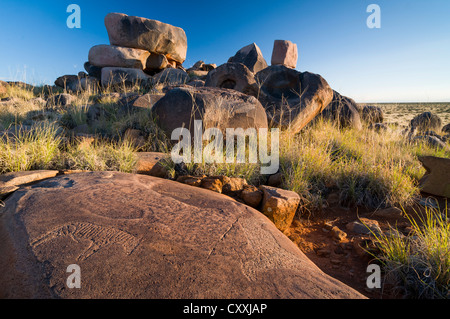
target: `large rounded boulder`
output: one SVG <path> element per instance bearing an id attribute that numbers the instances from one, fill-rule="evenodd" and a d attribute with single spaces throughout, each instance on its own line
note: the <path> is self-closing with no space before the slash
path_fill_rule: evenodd
<path id="1" fill-rule="evenodd" d="M 242 63 L 234 62 L 229 62 L 224 64 L 209 72 L 205 80 L 205 87 L 213 87 L 231 89 L 244 93 L 244 94 L 256 96 L 258 89 L 255 80 L 255 76 L 253 72 L 249 70 L 247 66 Z"/>
<path id="2" fill-rule="evenodd" d="M 146 50 L 152 53 L 163 54 L 169 59 L 181 64 L 185 61 L 187 50 L 187 40 L 186 35 L 183 29 L 159 21 L 118 13 L 110 13 L 105 18 L 105 25 L 107 30 L 111 45 L 121 46 Z"/>
<path id="3" fill-rule="evenodd" d="M 98 172 L 61 176 L 19 190 L 6 200 L 0 216 L 0 298 L 115 298 L 181 299 L 302 298 L 364 298 L 361 294 L 325 274 L 317 267 L 261 213 L 220 194 L 174 182 L 148 176 L 108 172 Z M 76 283 L 77 265 L 81 288 L 69 288 L 67 283 Z"/>
<path id="4" fill-rule="evenodd" d="M 430 131 L 440 131 L 442 127 L 442 122 L 441 118 L 437 115 L 430 112 L 425 112 L 423 113 L 418 115 L 413 118 L 410 123 L 411 128 L 416 130 L 420 132 L 432 130 Z"/>
<path id="5" fill-rule="evenodd" d="M 273 65 L 257 73 L 255 77 L 256 82 L 259 88 L 258 93 L 258 97 L 268 114 L 272 125 L 290 129 L 293 134 L 297 133 L 319 114 L 331 101 L 333 96 L 333 92 L 326 81 L 320 75 L 307 72 L 300 72 L 282 65 Z"/>
<path id="6" fill-rule="evenodd" d="M 268 127 L 267 117 L 264 109 L 258 100 L 254 97 L 229 89 L 209 87 L 199 87 L 183 86 L 172 89 L 153 106 L 152 110 L 161 128 L 170 136 L 175 129 L 180 128 L 185 128 L 189 129 L 192 135 L 194 134 L 194 120 L 202 120 L 203 124 L 203 128 L 218 128 L 225 134 L 226 128 L 240 128 L 244 129 L 253 128 L 257 129 Z"/>
<path id="7" fill-rule="evenodd" d="M 337 92 L 333 90 L 333 98 L 330 104 L 323 110 L 321 115 L 322 117 L 335 123 L 341 128 L 353 128 L 358 130 L 362 130 L 362 125 L 360 113 L 358 111 L 358 106 L 356 102 L 352 99 L 348 97 L 344 96 Z"/>
<path id="8" fill-rule="evenodd" d="M 245 65 L 251 72 L 256 73 L 268 67 L 268 65 L 264 58 L 260 49 L 255 43 L 246 46 L 240 49 L 234 56 L 230 58 L 228 62 L 241 63 Z"/>

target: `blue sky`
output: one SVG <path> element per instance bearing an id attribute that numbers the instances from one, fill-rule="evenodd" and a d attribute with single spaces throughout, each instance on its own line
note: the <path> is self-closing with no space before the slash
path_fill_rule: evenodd
<path id="1" fill-rule="evenodd" d="M 0 25 L 2 44 L 0 52 L 0 80 L 20 80 L 35 84 L 52 83 L 60 75 L 82 72 L 90 48 L 95 45 L 109 43 L 104 21 L 105 15 L 110 12 L 119 12 L 154 19 L 183 28 L 187 34 L 188 46 L 187 59 L 183 66 L 189 67 L 199 60 L 220 65 L 224 63 L 242 47 L 254 42 L 260 47 L 265 58 L 270 63 L 274 39 L 285 39 L 297 43 L 299 50 L 298 70 L 321 74 L 335 90 L 360 102 L 450 102 L 450 0 L 350 0 L 328 1 L 324 0 L 248 1 L 243 0 L 211 1 L 152 1 L 87 1 L 83 0 L 57 1 L 20 1 L 2 0 L 0 15 Z M 70 29 L 66 26 L 67 6 L 73 3 L 81 7 L 81 29 Z M 381 29 L 369 29 L 365 23 L 369 15 L 366 11 L 367 6 L 373 3 L 381 7 Z"/>

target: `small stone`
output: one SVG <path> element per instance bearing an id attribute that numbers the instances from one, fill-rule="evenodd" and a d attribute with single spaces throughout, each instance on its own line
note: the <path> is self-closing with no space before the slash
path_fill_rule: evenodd
<path id="1" fill-rule="evenodd" d="M 347 236 L 347 234 L 338 227 L 336 226 L 335 226 L 331 229 L 331 233 L 334 238 L 340 240 L 340 241 L 344 240 Z"/>
<path id="2" fill-rule="evenodd" d="M 371 216 L 375 217 L 384 218 L 390 218 L 399 219 L 403 217 L 403 212 L 401 209 L 394 207 L 389 207 L 389 208 L 378 210 L 371 214 Z"/>
<path id="3" fill-rule="evenodd" d="M 275 187 L 280 187 L 282 184 L 282 174 L 280 173 L 276 173 L 278 174 L 271 175 L 268 180 L 267 184 L 270 186 Z"/>
<path id="4" fill-rule="evenodd" d="M 382 231 L 377 221 L 364 218 L 360 218 L 360 220 L 349 223 L 346 226 L 347 230 L 357 234 L 361 234 L 368 235 L 374 234 L 378 235 L 382 233 Z"/>
<path id="5" fill-rule="evenodd" d="M 328 249 L 318 249 L 317 251 L 316 249 L 316 254 L 320 257 L 328 257 L 331 253 L 332 252 Z"/>
<path id="6" fill-rule="evenodd" d="M 246 180 L 242 178 L 238 178 L 230 177 L 232 178 L 227 178 L 224 182 L 222 192 L 227 195 L 230 194 L 232 195 L 237 193 L 238 192 L 242 191 L 247 184 Z"/>
<path id="7" fill-rule="evenodd" d="M 168 61 L 165 55 L 161 54 L 156 54 L 152 53 L 148 58 L 146 62 L 146 71 L 160 70 L 165 69 L 168 65 Z"/>
<path id="8" fill-rule="evenodd" d="M 189 176 L 182 176 L 178 177 L 177 182 L 183 183 L 188 185 L 196 187 L 200 187 L 202 182 L 202 178 L 204 177 L 197 177 L 191 176 L 187 175 Z"/>
<path id="9" fill-rule="evenodd" d="M 262 200 L 263 196 L 263 192 L 254 186 L 246 185 L 240 194 L 240 198 L 248 205 L 255 208 L 258 207 Z"/>
<path id="10" fill-rule="evenodd" d="M 137 162 L 134 171 L 138 174 L 148 175 L 156 177 L 165 178 L 168 176 L 168 171 L 162 163 L 168 158 L 168 155 L 164 153 L 154 152 L 137 152 L 135 154 L 137 158 Z"/>
<path id="11" fill-rule="evenodd" d="M 222 193 L 223 184 L 222 180 L 224 179 L 220 177 L 216 177 L 212 176 L 213 177 L 207 177 L 201 180 L 201 187 L 218 193 Z"/>
<path id="12" fill-rule="evenodd" d="M 263 192 L 262 213 L 266 215 L 270 219 L 274 222 L 274 223 L 282 232 L 288 229 L 292 223 L 297 209 L 300 202 L 300 198 L 298 194 L 294 192 L 277 188 L 272 187 L 263 185 L 259 187 Z"/>
<path id="13" fill-rule="evenodd" d="M 330 259 L 330 262 L 335 265 L 340 265 L 342 263 L 341 260 L 337 259 Z"/>

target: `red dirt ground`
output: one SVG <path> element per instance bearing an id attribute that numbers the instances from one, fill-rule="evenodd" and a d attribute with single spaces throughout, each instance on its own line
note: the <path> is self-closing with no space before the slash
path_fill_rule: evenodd
<path id="1" fill-rule="evenodd" d="M 371 237 L 364 235 L 359 235 L 353 234 L 346 229 L 347 224 L 358 219 L 358 217 L 365 217 L 379 222 L 380 228 L 384 231 L 389 229 L 389 225 L 397 225 L 398 229 L 407 231 L 406 227 L 410 226 L 406 219 L 398 220 L 390 220 L 372 217 L 367 211 L 361 211 L 357 212 L 356 209 L 332 208 L 325 210 L 321 213 L 309 218 L 300 218 L 295 220 L 286 234 L 322 271 L 350 286 L 369 298 L 374 299 L 385 299 L 400 298 L 387 292 L 386 289 L 368 289 L 366 283 L 367 277 L 372 273 L 367 273 L 367 266 L 372 263 L 376 263 L 375 258 L 362 249 L 357 246 L 362 241 Z M 341 240 L 334 238 L 329 230 L 329 225 L 336 226 L 346 233 L 347 237 Z M 328 230 L 326 227 L 325 222 L 328 222 Z"/>

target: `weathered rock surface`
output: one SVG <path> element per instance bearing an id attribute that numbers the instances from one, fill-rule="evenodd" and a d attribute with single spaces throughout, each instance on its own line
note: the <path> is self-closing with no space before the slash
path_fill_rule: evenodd
<path id="1" fill-rule="evenodd" d="M 283 65 L 289 68 L 295 69 L 297 65 L 298 57 L 298 50 L 297 45 L 290 41 L 284 40 L 275 40 L 274 45 L 271 62 L 272 65 Z"/>
<path id="2" fill-rule="evenodd" d="M 105 18 L 105 24 L 109 37 L 111 45 L 142 49 L 153 53 L 164 54 L 168 59 L 173 60 L 181 64 L 185 61 L 187 49 L 187 40 L 186 35 L 183 29 L 164 23 L 157 21 L 134 16 L 129 16 L 119 13 L 110 13 Z"/>
<path id="3" fill-rule="evenodd" d="M 256 73 L 268 67 L 268 65 L 261 52 L 260 48 L 254 43 L 251 44 L 239 50 L 234 56 L 230 58 L 228 62 L 241 63 L 245 65 L 251 72 Z"/>
<path id="4" fill-rule="evenodd" d="M 137 49 L 110 45 L 96 45 L 90 49 L 88 57 L 90 65 L 101 67 L 118 67 L 131 68 L 144 69 L 146 66 L 147 60 L 150 55 L 150 52 L 141 49 Z"/>
<path id="5" fill-rule="evenodd" d="M 412 138 L 412 141 L 421 141 L 433 148 L 448 150 L 450 149 L 449 147 L 440 137 L 432 135 L 419 135 Z"/>
<path id="6" fill-rule="evenodd" d="M 131 111 L 135 111 L 139 109 L 148 109 L 150 110 L 156 102 L 160 100 L 164 95 L 147 93 L 148 94 L 140 95 L 135 95 L 137 96 L 132 95 L 121 98 L 118 102 L 119 106 L 120 105 L 127 110 Z"/>
<path id="7" fill-rule="evenodd" d="M 446 133 L 450 133 L 450 124 L 445 125 L 442 129 L 442 132 Z"/>
<path id="8" fill-rule="evenodd" d="M 370 235 L 374 234 L 378 236 L 382 234 L 382 231 L 379 225 L 378 221 L 365 218 L 360 218 L 359 220 L 351 222 L 346 225 L 347 230 L 356 234 L 361 234 Z"/>
<path id="9" fill-rule="evenodd" d="M 430 131 L 428 130 L 436 131 L 440 131 L 442 127 L 442 121 L 439 116 L 430 112 L 425 112 L 423 113 L 418 115 L 411 120 L 410 124 L 411 128 L 412 128 L 420 132 L 423 131 Z"/>
<path id="10" fill-rule="evenodd" d="M 361 131 L 362 128 L 361 117 L 358 111 L 358 107 L 356 103 L 353 99 L 343 96 L 337 92 L 333 90 L 333 98 L 331 102 L 322 112 L 321 116 L 326 119 L 330 120 L 338 124 L 340 128 L 344 128 L 351 127 Z"/>
<path id="11" fill-rule="evenodd" d="M 138 174 L 148 175 L 156 177 L 165 178 L 169 175 L 162 161 L 168 160 L 168 155 L 164 153 L 156 152 L 138 152 L 134 154 L 136 154 L 137 160 L 136 166 L 134 172 Z"/>
<path id="12" fill-rule="evenodd" d="M 39 170 L 35 171 L 13 172 L 0 175 L 0 197 L 7 195 L 20 188 L 20 186 L 31 183 L 54 177 L 59 173 L 59 171 L 53 170 Z"/>
<path id="13" fill-rule="evenodd" d="M 91 65 L 88 61 L 84 63 L 84 68 L 86 72 L 87 72 L 89 76 L 97 78 L 99 80 L 101 80 L 101 67 L 99 67 L 95 66 Z"/>
<path id="14" fill-rule="evenodd" d="M 251 128 L 267 128 L 268 126 L 266 113 L 264 109 L 256 98 L 238 92 L 233 90 L 205 87 L 196 87 L 186 86 L 172 89 L 154 105 L 152 109 L 162 129 L 170 136 L 175 129 L 184 127 L 190 130 L 192 136 L 194 136 L 194 120 L 203 120 L 203 128 L 220 128 L 225 135 L 226 128 L 240 128 L 244 129 Z"/>
<path id="15" fill-rule="evenodd" d="M 204 61 L 200 60 L 201 61 L 197 61 L 191 68 L 187 69 L 188 74 L 191 71 L 204 71 L 208 72 L 213 70 L 213 69 L 217 68 L 217 65 L 215 64 L 206 64 Z"/>
<path id="16" fill-rule="evenodd" d="M 63 88 L 67 88 L 68 85 L 75 82 L 75 83 L 79 82 L 80 79 L 79 79 L 78 75 L 64 75 L 62 76 L 57 78 L 54 83 L 57 86 Z"/>
<path id="17" fill-rule="evenodd" d="M 426 171 L 425 174 L 419 182 L 419 186 L 422 192 L 428 193 L 433 195 L 446 197 L 450 199 L 450 159 L 428 156 L 419 157 L 419 159 Z"/>
<path id="18" fill-rule="evenodd" d="M 248 205 L 254 208 L 257 208 L 260 204 L 262 200 L 263 196 L 263 192 L 256 187 L 249 185 L 245 185 L 243 189 L 239 195 L 242 200 Z"/>
<path id="19" fill-rule="evenodd" d="M 242 63 L 229 62 L 224 64 L 209 72 L 206 78 L 205 83 L 205 87 L 213 87 L 231 89 L 241 92 L 248 95 L 257 96 L 258 90 L 255 79 L 255 75 Z"/>
<path id="20" fill-rule="evenodd" d="M 152 78 L 140 69 L 132 68 L 106 67 L 105 66 L 102 70 L 101 81 L 101 85 L 104 87 L 120 85 L 124 85 L 124 84 L 128 86 L 133 85 L 137 83 L 146 84 Z"/>
<path id="21" fill-rule="evenodd" d="M 262 210 L 263 214 L 273 221 L 276 226 L 279 230 L 284 231 L 288 229 L 291 225 L 295 216 L 296 211 L 300 202 L 300 198 L 298 194 L 294 192 L 286 190 L 268 186 L 263 185 L 259 187 L 263 193 Z"/>
<path id="22" fill-rule="evenodd" d="M 319 114 L 332 101 L 333 91 L 325 80 L 319 75 L 307 72 L 302 73 L 286 67 L 282 65 L 275 65 L 267 68 L 257 73 L 255 77 L 257 82 L 260 87 L 258 94 L 260 102 L 265 108 L 268 114 L 269 120 L 272 124 L 280 126 L 283 128 L 289 128 L 293 135 L 297 133 Z"/>
<path id="23" fill-rule="evenodd" d="M 225 196 L 174 182 L 147 176 L 110 172 L 98 172 L 62 176 L 39 183 L 27 189 L 18 191 L 6 201 L 0 215 L 0 298 L 120 298 L 193 299 L 296 298 L 365 298 L 361 294 L 325 274 L 316 266 L 262 214 Z M 81 270 L 81 289 L 67 289 L 66 282 L 68 277 L 67 266 L 77 264 Z"/>
<path id="24" fill-rule="evenodd" d="M 175 85 L 185 84 L 189 79 L 189 75 L 184 71 L 179 69 L 170 68 L 168 68 L 153 76 L 152 80 L 151 80 L 153 84 Z"/>
<path id="25" fill-rule="evenodd" d="M 146 62 L 146 71 L 152 72 L 152 71 L 165 69 L 168 65 L 169 63 L 167 57 L 165 56 L 166 55 L 153 53 L 149 57 Z"/>
<path id="26" fill-rule="evenodd" d="M 370 124 L 381 123 L 383 123 L 384 119 L 384 113 L 383 111 L 380 107 L 367 105 L 362 108 L 362 111 L 361 116 L 364 121 Z"/>

